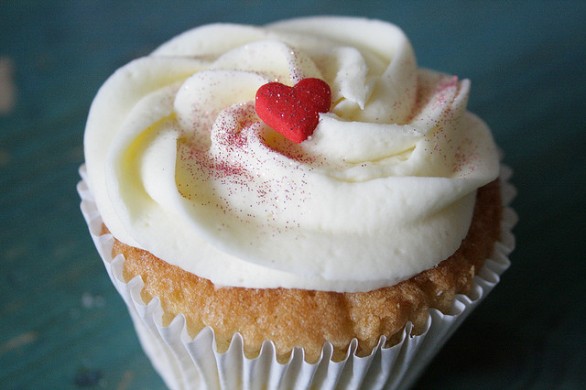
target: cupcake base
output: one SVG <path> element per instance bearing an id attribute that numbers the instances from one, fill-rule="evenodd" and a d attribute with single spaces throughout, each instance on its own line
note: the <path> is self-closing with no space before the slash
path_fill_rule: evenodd
<path id="1" fill-rule="evenodd" d="M 89 228 L 92 238 L 113 283 L 126 303 L 143 349 L 169 388 L 175 389 L 192 388 L 258 389 L 265 388 L 277 389 L 316 388 L 324 389 L 343 388 L 405 388 L 414 382 L 431 359 L 449 338 L 459 325 L 486 296 L 499 281 L 501 275 L 510 265 L 508 257 L 514 246 L 514 237 L 510 232 L 516 221 L 516 215 L 508 207 L 504 207 L 501 228 L 501 240 L 495 244 L 493 256 L 487 260 L 473 281 L 472 289 L 465 295 L 457 295 L 451 307 L 444 313 L 431 308 L 423 331 L 417 335 L 412 335 L 412 323 L 407 323 L 398 342 L 387 349 L 385 337 L 381 337 L 378 344 L 368 356 L 360 356 L 356 353 L 358 344 L 355 339 L 350 345 L 345 357 L 339 361 L 333 361 L 333 346 L 325 343 L 317 362 L 307 363 L 302 349 L 294 349 L 287 362 L 279 362 L 274 344 L 268 341 L 264 342 L 257 358 L 246 358 L 242 337 L 238 334 L 234 335 L 226 352 L 217 352 L 214 331 L 207 326 L 193 338 L 189 336 L 184 315 L 178 315 L 166 327 L 163 323 L 163 309 L 158 298 L 154 297 L 148 304 L 140 297 L 144 282 L 138 277 L 126 282 L 123 274 L 124 256 L 111 257 L 115 238 L 108 234 L 102 234 L 102 221 L 87 185 L 82 179 L 77 188 L 82 199 L 81 208 Z M 511 172 L 507 169 L 503 169 L 501 188 L 504 206 L 508 205 L 514 195 L 514 189 L 506 182 Z M 82 166 L 80 172 L 83 179 L 86 171 Z"/>

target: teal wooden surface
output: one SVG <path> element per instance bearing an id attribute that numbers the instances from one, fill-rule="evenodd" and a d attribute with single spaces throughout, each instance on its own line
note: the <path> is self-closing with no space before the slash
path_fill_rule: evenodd
<path id="1" fill-rule="evenodd" d="M 261 23 L 293 16 L 331 13 L 377 17 L 399 24 L 411 38 L 420 64 L 473 79 L 470 108 L 490 124 L 511 168 L 519 194 L 514 203 L 521 221 L 515 230 L 519 246 L 512 256 L 513 264 L 497 288 L 447 344 L 418 382 L 417 388 L 444 389 L 575 389 L 586 388 L 586 297 L 585 213 L 586 189 L 586 1 L 462 2 L 417 1 L 406 3 L 379 1 L 188 1 L 165 3 L 150 1 L 78 1 L 56 2 L 0 0 L 0 389 L 159 389 L 164 386 L 141 351 L 122 301 L 116 294 L 94 249 L 81 216 L 76 189 L 78 166 L 83 162 L 82 137 L 89 104 L 100 85 L 119 65 L 146 53 L 173 35 L 196 25 L 218 21 Z"/>

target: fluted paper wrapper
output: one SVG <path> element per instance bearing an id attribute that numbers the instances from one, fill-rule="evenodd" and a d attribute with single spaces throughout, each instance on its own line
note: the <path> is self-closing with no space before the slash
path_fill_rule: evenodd
<path id="1" fill-rule="evenodd" d="M 125 282 L 123 275 L 123 256 L 112 257 L 113 237 L 109 234 L 102 235 L 102 221 L 90 192 L 85 182 L 85 167 L 81 166 L 80 173 L 83 179 L 77 186 L 82 200 L 81 209 L 88 226 L 93 240 L 114 285 L 126 303 L 144 351 L 169 388 L 176 389 L 357 389 L 402 389 L 411 386 L 428 363 L 472 310 L 479 304 L 499 281 L 501 275 L 510 265 L 508 257 L 514 246 L 514 238 L 511 232 L 517 218 L 515 214 L 508 206 L 515 194 L 515 189 L 507 182 L 512 172 L 504 166 L 501 177 L 504 206 L 501 239 L 495 246 L 494 253 L 475 278 L 471 291 L 466 295 L 458 295 L 447 314 L 431 308 L 425 331 L 418 335 L 411 335 L 412 325 L 408 323 L 399 342 L 391 347 L 384 347 L 386 340 L 383 336 L 377 347 L 366 358 L 355 355 L 357 340 L 351 343 L 344 361 L 331 361 L 332 345 L 324 344 L 321 357 L 316 363 L 306 363 L 302 349 L 295 349 L 286 364 L 278 362 L 273 344 L 269 341 L 264 343 L 257 358 L 247 358 L 243 351 L 243 342 L 240 334 L 235 334 L 228 350 L 223 353 L 217 351 L 212 328 L 204 328 L 194 339 L 188 335 L 184 316 L 178 316 L 167 326 L 163 326 L 161 304 L 156 297 L 146 304 L 141 297 L 142 281 L 140 276 Z"/>

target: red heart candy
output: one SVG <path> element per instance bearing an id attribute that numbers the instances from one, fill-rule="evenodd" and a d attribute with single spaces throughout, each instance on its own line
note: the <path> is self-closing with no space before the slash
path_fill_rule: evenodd
<path id="1" fill-rule="evenodd" d="M 322 80 L 315 78 L 305 78 L 292 87 L 277 82 L 273 82 L 262 85 L 256 93 L 255 109 L 258 116 L 269 126 L 293 142 L 300 143 L 307 139 L 314 131 L 319 121 L 319 113 L 329 111 L 331 103 L 331 91 L 329 85 Z"/>

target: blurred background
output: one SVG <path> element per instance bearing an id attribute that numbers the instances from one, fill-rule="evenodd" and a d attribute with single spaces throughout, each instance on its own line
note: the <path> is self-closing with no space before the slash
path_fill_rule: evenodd
<path id="1" fill-rule="evenodd" d="M 417 389 L 586 389 L 586 304 L 585 204 L 586 198 L 586 1 L 358 1 L 302 0 L 176 1 L 172 2 L 138 1 L 0 1 L 0 389 L 162 389 L 163 384 L 142 352 L 125 308 L 107 276 L 82 219 L 76 187 L 79 167 L 83 162 L 83 134 L 88 108 L 98 88 L 112 72 L 132 59 L 149 53 L 158 45 L 186 29 L 212 22 L 263 23 L 296 16 L 334 14 L 374 17 L 398 24 L 412 41 L 420 65 L 472 79 L 472 93 L 468 108 L 488 122 L 505 154 L 504 162 L 513 168 L 518 195 L 513 204 L 521 219 L 516 228 L 517 248 L 511 257 L 513 264 L 491 295 L 469 318 L 428 368 L 417 384 Z"/>

